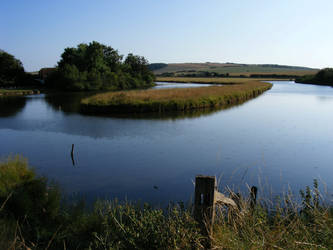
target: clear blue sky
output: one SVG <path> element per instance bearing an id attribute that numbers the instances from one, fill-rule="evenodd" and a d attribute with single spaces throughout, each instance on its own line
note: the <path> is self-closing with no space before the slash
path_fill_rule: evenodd
<path id="1" fill-rule="evenodd" d="M 101 0 L 95 1 L 77 0 L 2 0 L 0 10 L 0 48 L 12 54 L 22 61 L 27 71 L 38 70 L 42 67 L 51 67 L 57 64 L 64 47 L 72 47 L 83 42 L 87 43 L 94 40 L 108 45 L 125 55 L 132 53 L 144 56 L 151 62 L 208 62 L 268 63 L 317 67 L 333 67 L 333 0 L 200 0 Z"/>

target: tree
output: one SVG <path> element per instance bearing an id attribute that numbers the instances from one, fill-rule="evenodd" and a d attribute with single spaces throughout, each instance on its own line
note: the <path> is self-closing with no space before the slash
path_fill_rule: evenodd
<path id="1" fill-rule="evenodd" d="M 94 41 L 88 44 L 80 44 L 75 48 L 65 48 L 65 49 L 58 64 L 56 72 L 46 82 L 48 87 L 54 87 L 69 90 L 112 90 L 121 89 L 142 88 L 152 86 L 153 84 L 154 77 L 148 68 L 148 62 L 144 57 L 136 56 L 129 54 L 124 62 L 122 62 L 123 56 L 118 54 L 118 51 L 109 46 L 104 45 Z"/>
<path id="2" fill-rule="evenodd" d="M 22 63 L 12 55 L 2 50 L 0 50 L 0 86 L 12 86 L 17 85 L 24 79 L 25 75 L 24 69 Z"/>
<path id="3" fill-rule="evenodd" d="M 323 85 L 328 85 L 333 86 L 333 68 L 326 68 L 321 70 L 314 75 L 307 75 L 300 77 L 296 78 L 296 80 L 295 81 L 299 83 L 307 83 Z"/>

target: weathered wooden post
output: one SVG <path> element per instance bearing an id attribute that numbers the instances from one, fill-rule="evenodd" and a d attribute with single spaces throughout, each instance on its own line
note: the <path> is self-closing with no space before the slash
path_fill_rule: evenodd
<path id="1" fill-rule="evenodd" d="M 215 211 L 215 200 L 216 180 L 215 176 L 206 176 L 198 175 L 197 177 L 196 175 L 195 188 L 194 215 L 195 219 L 197 220 L 201 227 L 202 233 L 207 236 L 209 241 L 212 231 L 212 226 L 214 221 Z M 207 242 L 207 248 L 209 248 L 210 242 Z"/>
<path id="2" fill-rule="evenodd" d="M 213 225 L 215 217 L 215 205 L 218 204 L 222 205 L 226 205 L 232 209 L 238 209 L 238 207 L 234 200 L 217 191 L 217 185 L 215 176 L 207 176 L 199 175 L 196 176 L 195 187 L 194 212 L 194 217 L 198 222 L 201 228 L 203 235 L 207 236 L 207 240 L 205 243 L 205 248 L 211 248 L 211 238 L 213 230 Z"/>

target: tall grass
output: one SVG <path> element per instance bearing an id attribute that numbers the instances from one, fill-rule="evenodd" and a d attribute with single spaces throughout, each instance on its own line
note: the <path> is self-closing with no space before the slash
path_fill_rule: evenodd
<path id="1" fill-rule="evenodd" d="M 318 188 L 318 182 L 314 180 L 313 190 L 308 185 L 305 190 L 300 191 L 301 203 L 291 191 L 284 195 L 277 198 L 277 202 L 262 200 L 252 209 L 249 199 L 242 199 L 240 203 L 242 209 L 236 212 L 225 208 L 220 208 L 219 213 L 224 215 L 219 216 L 214 228 L 213 242 L 217 248 L 234 249 L 332 249 L 333 243 L 333 207 L 325 202 L 321 197 Z"/>
<path id="2" fill-rule="evenodd" d="M 226 86 L 215 86 L 196 88 L 161 89 L 155 90 L 128 91 L 112 92 L 100 94 L 84 99 L 81 102 L 82 111 L 88 113 L 107 113 L 132 112 L 136 113 L 149 112 L 164 112 L 190 110 L 195 109 L 223 107 L 241 103 L 258 95 L 271 88 L 272 84 L 256 81 L 248 81 L 241 84 Z"/>
<path id="3" fill-rule="evenodd" d="M 60 194 L 55 186 L 45 185 L 45 180 L 37 176 L 29 167 L 26 160 L 19 157 L 12 157 L 0 163 L 1 192 L 0 199 L 0 249 L 201 249 L 206 239 L 201 233 L 198 223 L 192 218 L 192 207 L 184 208 L 182 204 L 171 205 L 165 210 L 154 208 L 146 204 L 142 205 L 128 202 L 108 201 L 97 201 L 93 210 L 87 210 L 83 202 L 60 206 Z M 217 214 L 211 239 L 213 249 L 332 249 L 333 243 L 333 207 L 326 203 L 319 192 L 318 183 L 314 181 L 313 188 L 307 187 L 300 194 L 301 202 L 298 202 L 290 192 L 280 197 L 280 201 L 274 203 L 264 200 L 259 201 L 254 207 L 246 196 L 240 199 L 239 208 L 234 210 L 222 206 L 217 208 Z M 26 199 L 21 210 L 13 210 L 12 204 L 21 198 L 26 196 L 35 201 L 30 204 Z M 236 196 L 230 190 L 231 196 Z"/>

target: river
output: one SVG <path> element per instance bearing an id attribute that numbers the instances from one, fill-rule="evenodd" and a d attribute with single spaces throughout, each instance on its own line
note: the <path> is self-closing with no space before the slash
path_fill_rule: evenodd
<path id="1" fill-rule="evenodd" d="M 245 190 L 247 185 L 258 185 L 259 191 L 269 193 L 273 196 L 287 190 L 288 186 L 296 193 L 307 185 L 312 185 L 313 179 L 317 178 L 322 186 L 326 185 L 329 195 L 333 189 L 333 135 L 332 131 L 333 117 L 333 88 L 325 86 L 305 85 L 287 81 L 272 82 L 274 87 L 262 95 L 241 105 L 225 110 L 172 114 L 165 116 L 146 115 L 142 116 L 106 117 L 86 116 L 76 112 L 81 95 L 34 95 L 0 103 L 0 155 L 4 157 L 8 155 L 17 153 L 26 157 L 39 174 L 44 175 L 58 183 L 67 195 L 84 196 L 88 200 L 99 198 L 114 198 L 148 202 L 155 204 L 165 204 L 169 201 L 188 201 L 193 197 L 194 187 L 193 182 L 196 174 L 217 175 L 220 189 L 229 186 L 237 190 Z M 74 152 L 75 166 L 73 166 L 70 154 L 72 144 L 75 144 Z M 191 86 L 182 84 L 176 86 Z"/>

